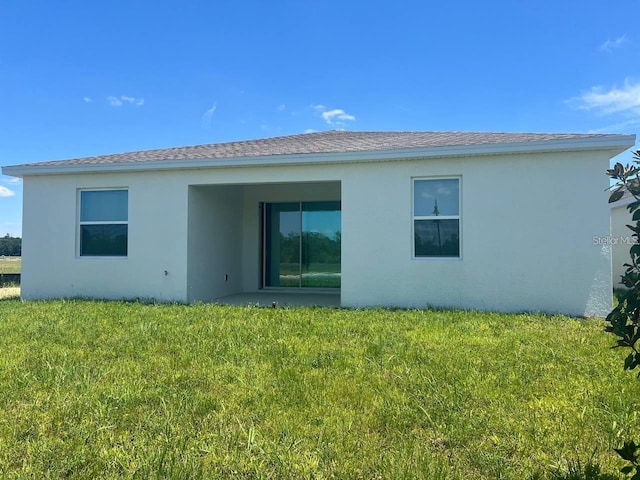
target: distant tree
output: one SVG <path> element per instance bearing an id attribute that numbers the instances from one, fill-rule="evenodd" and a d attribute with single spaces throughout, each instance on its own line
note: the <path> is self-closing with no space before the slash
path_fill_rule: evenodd
<path id="1" fill-rule="evenodd" d="M 6 234 L 4 237 L 0 238 L 0 256 L 21 256 L 21 238 L 17 237 L 13 237 L 9 234 Z"/>

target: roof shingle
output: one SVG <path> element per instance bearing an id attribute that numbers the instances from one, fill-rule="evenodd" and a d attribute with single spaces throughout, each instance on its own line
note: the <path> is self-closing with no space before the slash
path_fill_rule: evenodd
<path id="1" fill-rule="evenodd" d="M 29 163 L 21 166 L 51 166 L 125 164 L 144 162 L 234 158 L 271 156 L 378 151 L 419 148 L 506 144 L 603 137 L 616 137 L 616 135 L 600 134 L 516 133 L 469 132 L 383 131 L 367 132 L 331 130 L 327 131 L 250 140 L 140 151 L 47 162 Z"/>

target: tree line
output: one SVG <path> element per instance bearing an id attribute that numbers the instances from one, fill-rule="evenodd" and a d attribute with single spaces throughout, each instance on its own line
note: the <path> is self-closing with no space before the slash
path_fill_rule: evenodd
<path id="1" fill-rule="evenodd" d="M 302 233 L 302 242 L 298 233 L 289 233 L 286 237 L 280 232 L 280 262 L 294 264 L 299 263 L 301 259 L 304 270 L 308 270 L 311 264 L 335 264 L 339 265 L 341 262 L 341 231 L 334 232 L 334 239 L 318 232 L 306 231 Z M 302 246 L 302 251 L 300 256 L 300 249 Z"/>
<path id="2" fill-rule="evenodd" d="M 17 237 L 13 237 L 9 234 L 7 234 L 3 237 L 0 237 L 0 256 L 21 256 L 21 238 Z"/>

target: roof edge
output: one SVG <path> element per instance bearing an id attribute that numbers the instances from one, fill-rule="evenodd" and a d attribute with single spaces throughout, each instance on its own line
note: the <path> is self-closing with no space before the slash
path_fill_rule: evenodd
<path id="1" fill-rule="evenodd" d="M 130 172 L 136 171 L 242 167 L 293 165 L 325 164 L 393 161 L 404 158 L 423 158 L 499 155 L 518 153 L 538 153 L 568 151 L 589 151 L 602 150 L 609 151 L 612 157 L 634 146 L 636 139 L 635 135 L 612 134 L 611 136 L 604 136 L 524 142 L 448 146 L 350 152 L 297 154 L 233 157 L 214 159 L 163 160 L 101 164 L 96 164 L 24 165 L 4 166 L 1 171 L 5 175 L 19 177 L 34 175 L 72 174 L 89 173 Z"/>

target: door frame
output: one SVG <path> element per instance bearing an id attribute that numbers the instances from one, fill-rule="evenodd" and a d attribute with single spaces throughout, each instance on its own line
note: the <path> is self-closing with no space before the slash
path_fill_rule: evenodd
<path id="1" fill-rule="evenodd" d="M 340 233 L 342 229 L 341 220 L 341 200 L 296 200 L 291 201 L 263 201 L 259 202 L 260 240 L 260 290 L 274 290 L 286 292 L 311 293 L 339 293 L 341 290 L 341 285 L 338 287 L 322 287 L 304 286 L 302 274 L 303 254 L 302 250 L 303 244 L 303 205 L 306 203 L 338 203 L 340 215 Z M 280 204 L 295 204 L 298 203 L 300 218 L 300 246 L 298 254 L 298 263 L 300 272 L 298 287 L 267 286 L 267 257 L 268 253 L 267 244 L 267 205 Z M 340 261 L 340 276 L 341 274 L 342 266 Z"/>

